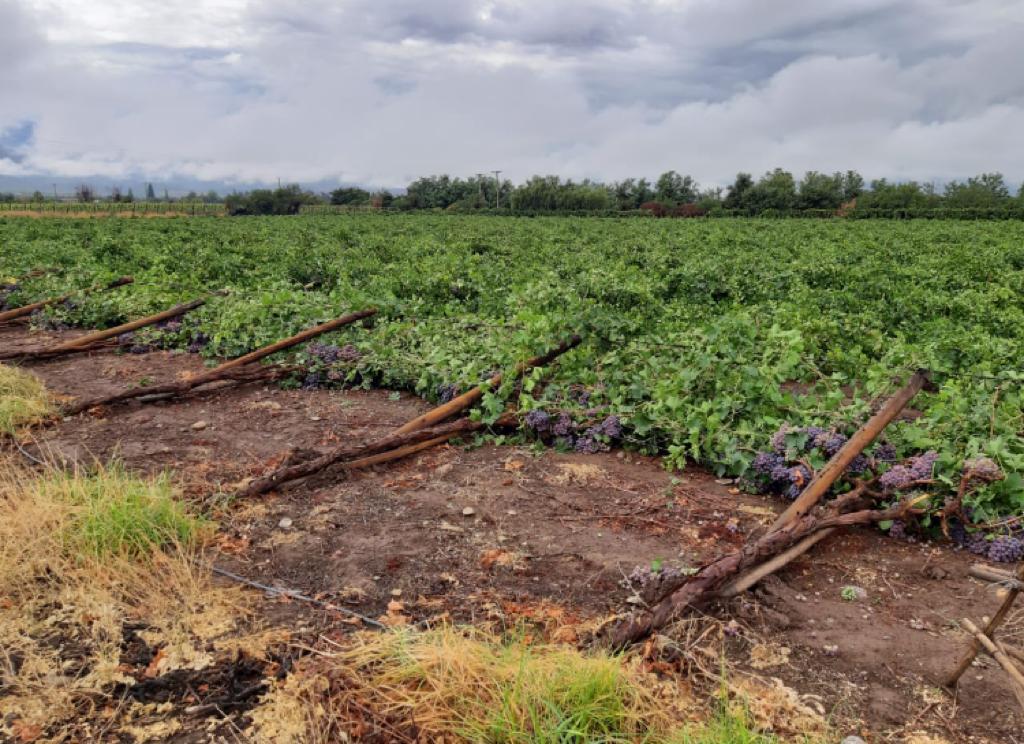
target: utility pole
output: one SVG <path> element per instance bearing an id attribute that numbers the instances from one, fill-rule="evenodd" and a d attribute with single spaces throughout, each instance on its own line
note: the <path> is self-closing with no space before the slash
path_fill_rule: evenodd
<path id="1" fill-rule="evenodd" d="M 496 184 L 496 209 L 500 209 L 500 181 L 499 176 L 502 171 L 500 170 L 495 170 L 491 172 L 493 172 L 495 176 Z"/>
<path id="2" fill-rule="evenodd" d="M 56 183 L 53 183 L 54 202 L 58 201 L 57 187 Z"/>
<path id="3" fill-rule="evenodd" d="M 478 184 L 479 192 L 479 197 L 482 204 L 484 201 L 483 180 L 485 175 L 484 173 L 477 173 Z"/>

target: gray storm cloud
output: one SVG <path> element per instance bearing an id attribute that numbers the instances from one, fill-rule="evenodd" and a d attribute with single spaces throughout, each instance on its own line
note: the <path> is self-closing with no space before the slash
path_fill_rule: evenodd
<path id="1" fill-rule="evenodd" d="M 1014 181 L 1024 176 L 1024 44 L 1024 5 L 1018 2 L 875 0 L 822 3 L 729 1 L 639 2 L 490 2 L 418 0 L 281 3 L 224 0 L 198 5 L 166 0 L 154 11 L 124 0 L 107 3 L 0 0 L 0 133 L 32 123 L 30 141 L 0 152 L 0 174 L 184 176 L 219 181 L 334 179 L 393 187 L 428 173 L 470 174 L 497 167 L 516 180 L 538 172 L 605 179 L 655 174 L 671 168 L 692 174 L 705 184 L 726 183 L 736 171 L 859 169 L 869 177 L 949 179 L 998 168 Z"/>

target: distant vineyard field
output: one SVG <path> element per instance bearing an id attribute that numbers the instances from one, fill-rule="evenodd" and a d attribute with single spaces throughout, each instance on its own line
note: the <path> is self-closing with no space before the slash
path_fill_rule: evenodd
<path id="1" fill-rule="evenodd" d="M 124 215 L 164 215 L 217 216 L 226 214 L 224 204 L 185 201 L 165 202 L 144 202 L 140 201 L 128 202 L 87 202 L 45 201 L 43 202 L 0 202 L 0 216 L 7 214 L 80 215 L 88 214 L 103 215 L 109 214 Z"/>
<path id="2" fill-rule="evenodd" d="M 901 455 L 936 449 L 937 495 L 950 491 L 964 458 L 987 454 L 1011 475 L 973 495 L 975 517 L 985 519 L 1024 512 L 1024 360 L 1024 224 L 1015 221 L 758 219 L 662 220 L 357 214 L 229 220 L 18 220 L 0 216 L 0 280 L 44 266 L 63 269 L 10 286 L 0 300 L 13 306 L 126 274 L 135 275 L 135 285 L 57 306 L 36 322 L 107 326 L 225 286 L 232 291 L 189 316 L 166 344 L 219 356 L 236 355 L 348 310 L 373 304 L 382 310 L 372 329 L 352 327 L 327 340 L 355 348 L 344 367 L 309 383 L 403 388 L 433 399 L 452 388 L 464 389 L 575 332 L 585 341 L 552 367 L 547 385 L 528 377 L 517 405 L 580 418 L 617 414 L 628 446 L 665 455 L 671 467 L 695 461 L 724 474 L 740 475 L 783 423 L 851 430 L 877 400 L 918 368 L 931 369 L 937 387 L 914 400 L 914 413 L 891 427 L 888 436 Z M 509 389 L 485 396 L 479 415 L 496 416 Z"/>

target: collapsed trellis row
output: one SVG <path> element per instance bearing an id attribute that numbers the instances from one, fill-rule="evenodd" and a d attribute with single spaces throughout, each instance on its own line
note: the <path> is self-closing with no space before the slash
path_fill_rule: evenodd
<path id="1" fill-rule="evenodd" d="M 928 382 L 927 374 L 920 370 L 853 435 L 764 534 L 750 540 L 740 549 L 705 565 L 694 574 L 663 587 L 647 608 L 620 618 L 594 637 L 598 641 L 617 647 L 632 643 L 713 599 L 735 596 L 795 559 L 843 526 L 874 523 L 915 514 L 918 499 L 908 496 L 889 508 L 877 508 L 866 483 L 857 483 L 851 491 L 823 505 L 822 500 L 847 467 L 895 419 Z M 288 462 L 242 487 L 233 497 L 248 498 L 309 477 L 331 467 L 350 470 L 391 461 L 488 427 L 482 422 L 464 418 L 444 423 L 479 401 L 486 389 L 500 386 L 503 374 L 497 373 L 485 383 L 409 421 L 389 436 L 363 444 L 340 447 L 299 463 Z M 184 381 L 143 387 L 64 406 L 64 416 L 136 399 L 146 402 L 171 399 L 217 381 L 251 382 L 278 379 L 294 370 L 284 367 L 261 367 L 256 361 L 377 313 L 373 307 L 340 317 L 232 360 Z M 968 619 L 963 622 L 973 635 L 970 649 L 946 683 L 952 687 L 981 650 L 987 651 L 1007 671 L 1018 699 L 1024 707 L 1024 678 L 1014 664 L 1024 660 L 1024 653 L 991 640 L 1024 583 L 1023 566 L 1002 606 L 981 632 Z M 204 304 L 205 299 L 200 299 L 111 329 L 90 334 L 45 349 L 0 354 L 0 359 L 39 360 L 110 347 L 109 338 L 178 316 Z M 575 335 L 547 353 L 516 366 L 516 377 L 531 368 L 545 366 L 581 342 Z M 64 296 L 0 314 L 0 321 L 24 316 L 41 307 L 64 300 Z M 507 412 L 490 425 L 491 429 L 518 426 L 516 413 Z M 126 277 L 92 291 L 129 284 L 132 278 Z"/>

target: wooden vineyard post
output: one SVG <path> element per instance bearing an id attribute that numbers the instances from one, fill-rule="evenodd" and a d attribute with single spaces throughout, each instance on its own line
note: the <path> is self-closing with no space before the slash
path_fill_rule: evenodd
<path id="1" fill-rule="evenodd" d="M 1016 572 L 1015 576 L 1017 583 L 1010 588 L 996 612 L 988 622 L 982 632 L 987 637 L 991 638 L 996 630 L 1004 621 L 1010 612 L 1021 590 L 1020 586 L 1024 581 L 1024 563 L 1021 563 Z M 954 669 L 942 682 L 947 687 L 952 687 L 956 685 L 962 675 L 970 666 L 981 649 L 979 641 L 975 638 Z"/>
<path id="2" fill-rule="evenodd" d="M 846 470 L 853 461 L 903 410 L 928 382 L 927 373 L 923 370 L 918 370 L 904 387 L 886 401 L 882 408 L 863 425 L 843 446 L 814 478 L 797 498 L 769 528 L 769 532 L 774 532 L 808 513 L 824 496 L 832 485 Z"/>
<path id="3" fill-rule="evenodd" d="M 72 293 L 58 297 L 52 298 L 9 310 L 0 313 L 0 323 L 13 320 L 30 315 L 37 310 L 71 299 L 76 294 Z M 84 290 L 82 294 L 88 294 L 95 291 L 112 289 L 129 284 L 134 281 L 132 277 L 127 275 L 105 285 L 95 286 Z"/>
<path id="4" fill-rule="evenodd" d="M 486 389 L 500 386 L 503 375 L 499 372 L 482 384 L 425 413 L 411 420 L 395 431 L 397 435 L 406 433 L 437 424 L 468 408 L 481 399 Z M 580 343 L 581 339 L 580 335 L 574 335 L 555 348 L 544 354 L 517 365 L 516 374 L 521 374 L 530 368 L 544 366 Z"/>
<path id="5" fill-rule="evenodd" d="M 229 361 L 189 379 L 180 382 L 136 388 L 100 398 L 72 404 L 64 409 L 64 415 L 72 415 L 91 408 L 139 398 L 182 394 L 196 388 L 228 377 L 235 372 L 277 352 L 290 348 L 320 335 L 372 316 L 377 312 L 375 307 L 351 313 L 303 331 L 293 336 Z"/>
<path id="6" fill-rule="evenodd" d="M 481 422 L 462 418 L 453 422 L 405 433 L 394 433 L 376 441 L 356 446 L 343 446 L 308 461 L 289 466 L 281 467 L 265 476 L 255 479 L 235 494 L 234 498 L 245 498 L 265 493 L 285 483 L 309 476 L 337 464 L 347 468 L 364 467 L 395 459 L 458 436 L 483 429 L 485 425 Z M 516 421 L 513 415 L 505 415 L 495 422 L 494 426 L 510 425 Z"/>
<path id="7" fill-rule="evenodd" d="M 47 353 L 80 348 L 149 326 L 178 317 L 202 306 L 207 302 L 206 298 L 200 298 L 187 303 L 181 304 L 162 312 L 114 327 L 72 339 L 46 350 Z"/>
<path id="8" fill-rule="evenodd" d="M 927 382 L 927 374 L 919 369 L 905 386 L 887 400 L 880 410 L 857 431 L 816 476 L 802 493 L 776 520 L 768 530 L 770 534 L 793 524 L 808 513 L 823 497 L 851 463 L 902 411 Z M 732 581 L 719 592 L 720 596 L 731 597 L 745 591 L 769 574 L 773 573 L 804 553 L 827 536 L 835 533 L 833 529 L 820 531 L 807 537 L 781 554 Z"/>
<path id="9" fill-rule="evenodd" d="M 367 318 L 371 317 L 377 313 L 377 308 L 369 308 L 364 310 L 353 312 L 301 332 L 293 336 L 224 363 L 209 371 L 192 378 L 189 382 L 196 386 L 204 384 L 220 378 L 226 371 L 250 364 L 278 352 L 295 346 L 316 337 Z"/>
<path id="10" fill-rule="evenodd" d="M 236 498 L 244 498 L 267 492 L 281 484 L 311 475 L 332 465 L 341 463 L 346 469 L 355 469 L 394 460 L 454 438 L 464 433 L 484 429 L 484 423 L 461 419 L 445 426 L 440 423 L 470 406 L 482 396 L 484 387 L 500 385 L 501 373 L 492 376 L 484 386 L 478 387 L 410 421 L 385 438 L 356 449 L 348 447 L 339 448 L 322 456 L 301 464 L 280 468 L 265 476 L 255 480 L 236 494 Z M 580 343 L 582 337 L 575 335 L 548 352 L 516 366 L 517 375 L 533 367 L 544 366 Z M 515 423 L 515 416 L 507 412 L 495 422 L 493 426 L 508 426 Z"/>
<path id="11" fill-rule="evenodd" d="M 1002 649 L 997 646 L 987 634 L 983 633 L 968 619 L 964 618 L 962 622 L 964 626 L 973 635 L 973 643 L 979 645 L 993 657 L 1010 678 L 1011 687 L 1020 706 L 1024 711 L 1024 674 L 1018 669 L 1013 661 Z"/>

